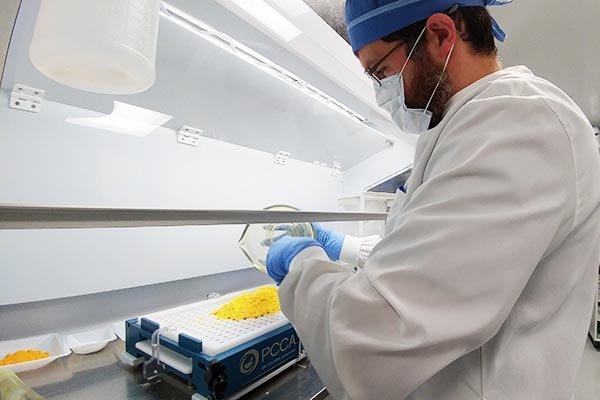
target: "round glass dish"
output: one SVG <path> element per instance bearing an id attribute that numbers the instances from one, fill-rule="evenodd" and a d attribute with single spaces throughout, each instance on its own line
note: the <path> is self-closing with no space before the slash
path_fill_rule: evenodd
<path id="1" fill-rule="evenodd" d="M 307 222 L 292 222 L 288 223 L 266 224 L 248 224 L 244 229 L 238 243 L 241 249 L 253 266 L 266 273 L 266 258 L 270 245 L 275 242 L 278 238 L 284 235 L 295 237 L 308 237 L 315 238 L 315 233 L 312 225 Z M 276 205 L 265 208 L 264 210 L 279 211 L 298 211 L 298 209 L 291 206 L 283 205 Z"/>

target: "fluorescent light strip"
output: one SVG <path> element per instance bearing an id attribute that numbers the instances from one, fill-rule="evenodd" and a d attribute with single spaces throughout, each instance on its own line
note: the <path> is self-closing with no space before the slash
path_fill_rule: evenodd
<path id="1" fill-rule="evenodd" d="M 302 34 L 300 29 L 272 7 L 264 2 L 263 0 L 229 0 L 248 14 L 257 19 L 260 23 L 286 41 L 290 41 Z"/>
<path id="2" fill-rule="evenodd" d="M 355 112 L 345 105 L 299 77 L 272 61 L 225 34 L 216 30 L 209 25 L 180 10 L 163 0 L 160 15 L 164 18 L 197 35 L 222 49 L 254 66 L 285 83 L 291 86 L 350 119 L 361 124 L 378 135 L 385 138 L 390 144 L 394 144 L 390 137 L 370 126 L 366 118 Z"/>

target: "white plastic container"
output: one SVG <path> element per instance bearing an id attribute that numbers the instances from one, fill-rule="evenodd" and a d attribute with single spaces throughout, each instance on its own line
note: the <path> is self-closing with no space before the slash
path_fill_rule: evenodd
<path id="1" fill-rule="evenodd" d="M 77 354 L 90 354 L 102 350 L 111 341 L 115 340 L 117 337 L 109 327 L 86 332 L 72 334 L 67 337 L 66 342 L 73 352 Z"/>
<path id="2" fill-rule="evenodd" d="M 21 350 L 31 349 L 45 351 L 50 353 L 49 357 L 42 359 L 4 366 L 0 366 L 0 369 L 8 369 L 14 372 L 21 372 L 36 369 L 45 366 L 60 357 L 69 355 L 71 352 L 62 339 L 60 335 L 56 334 L 49 334 L 32 337 L 12 340 L 0 342 L 0 358 L 4 357 L 8 354 Z"/>
<path id="3" fill-rule="evenodd" d="M 34 66 L 46 76 L 60 83 L 74 88 L 93 92 L 111 94 L 129 94 L 141 92 L 151 87 L 155 79 L 155 64 L 160 0 L 42 0 L 30 48 L 30 57 Z"/>
<path id="4" fill-rule="evenodd" d="M 338 204 L 343 207 L 345 211 L 366 212 L 388 212 L 397 194 L 373 192 L 363 192 L 358 195 L 340 198 L 338 200 Z M 385 221 L 377 220 L 379 221 L 359 221 L 357 227 L 356 235 L 360 237 L 375 235 L 383 236 L 385 232 Z"/>

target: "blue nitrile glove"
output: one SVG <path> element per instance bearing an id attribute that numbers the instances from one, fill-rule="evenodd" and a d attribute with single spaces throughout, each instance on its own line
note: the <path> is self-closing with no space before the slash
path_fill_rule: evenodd
<path id="1" fill-rule="evenodd" d="M 303 250 L 309 247 L 314 246 L 323 247 L 315 240 L 308 237 L 295 237 L 283 236 L 272 245 L 269 249 L 266 262 L 268 275 L 279 285 L 288 273 L 291 262 L 295 256 Z"/>
<path id="2" fill-rule="evenodd" d="M 325 228 L 321 225 L 317 223 L 313 223 L 312 225 L 316 235 L 316 240 L 322 245 L 326 252 L 329 258 L 333 261 L 337 261 L 339 260 L 342 247 L 344 240 L 345 235 Z"/>

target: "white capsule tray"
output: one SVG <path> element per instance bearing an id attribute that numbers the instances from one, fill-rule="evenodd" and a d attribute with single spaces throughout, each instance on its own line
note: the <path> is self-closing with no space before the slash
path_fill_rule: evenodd
<path id="1" fill-rule="evenodd" d="M 228 320 L 219 320 L 211 313 L 233 298 L 239 295 L 255 289 L 250 289 L 224 295 L 219 297 L 143 316 L 143 317 L 159 324 L 161 329 L 170 328 L 161 335 L 177 342 L 181 333 L 202 341 L 204 354 L 211 356 L 215 356 L 287 324 L 289 321 L 281 312 L 263 317 L 238 321 Z"/>

